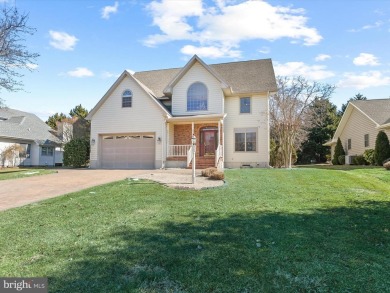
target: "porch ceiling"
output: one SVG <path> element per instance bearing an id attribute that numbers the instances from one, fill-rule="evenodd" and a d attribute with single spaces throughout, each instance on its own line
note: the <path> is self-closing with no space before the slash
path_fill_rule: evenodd
<path id="1" fill-rule="evenodd" d="M 225 118 L 227 114 L 225 113 L 221 114 L 216 114 L 200 115 L 188 116 L 172 117 L 167 119 L 167 122 L 184 122 L 188 123 L 195 122 L 217 122 L 224 119 Z"/>

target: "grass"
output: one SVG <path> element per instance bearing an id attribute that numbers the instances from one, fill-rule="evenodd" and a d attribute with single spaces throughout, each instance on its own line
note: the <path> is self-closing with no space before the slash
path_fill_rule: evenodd
<path id="1" fill-rule="evenodd" d="M 29 168 L 0 168 L 0 180 L 16 179 L 18 178 L 29 177 L 33 176 L 49 174 L 57 172 L 54 170 L 49 169 Z"/>
<path id="2" fill-rule="evenodd" d="M 347 171 L 309 168 L 288 170 L 256 169 L 228 170 L 224 173 L 228 184 L 221 188 L 199 191 L 173 190 L 152 182 L 128 180 L 117 182 L 0 213 L 0 276 L 49 276 L 49 292 L 390 292 L 390 172 L 383 169 L 356 169 Z"/>

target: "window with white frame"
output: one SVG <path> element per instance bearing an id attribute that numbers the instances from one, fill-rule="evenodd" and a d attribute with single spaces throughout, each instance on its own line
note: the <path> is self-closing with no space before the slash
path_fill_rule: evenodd
<path id="1" fill-rule="evenodd" d="M 128 89 L 124 91 L 122 95 L 122 106 L 123 108 L 128 107 L 132 107 L 132 99 L 133 95 L 131 91 L 131 90 Z"/>
<path id="2" fill-rule="evenodd" d="M 365 147 L 369 147 L 369 134 L 365 134 L 364 137 L 364 145 Z"/>
<path id="3" fill-rule="evenodd" d="M 203 83 L 199 82 L 195 82 L 188 88 L 187 95 L 187 111 L 206 111 L 208 108 L 208 92 L 207 88 Z"/>
<path id="4" fill-rule="evenodd" d="M 257 150 L 257 129 L 255 128 L 242 128 L 238 129 L 235 129 L 235 151 L 238 152 L 256 152 Z"/>
<path id="5" fill-rule="evenodd" d="M 54 151 L 53 147 L 48 147 L 42 146 L 41 151 L 41 155 L 44 156 L 53 156 L 54 152 Z"/>
<path id="6" fill-rule="evenodd" d="M 251 98 L 249 97 L 244 97 L 240 98 L 240 113 L 251 113 Z"/>

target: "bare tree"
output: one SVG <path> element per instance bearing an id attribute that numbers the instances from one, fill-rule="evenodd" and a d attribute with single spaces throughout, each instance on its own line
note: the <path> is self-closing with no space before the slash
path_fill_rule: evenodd
<path id="1" fill-rule="evenodd" d="M 12 144 L 2 150 L 0 154 L 0 161 L 2 166 L 4 167 L 6 162 L 8 161 L 8 163 L 11 167 L 15 166 L 16 162 L 16 158 L 18 158 L 21 152 L 22 154 L 25 150 L 18 144 Z"/>
<path id="2" fill-rule="evenodd" d="M 291 168 L 293 154 L 299 148 L 301 144 L 306 138 L 308 126 L 312 122 L 313 114 L 310 106 L 316 98 L 329 98 L 335 89 L 334 85 L 323 84 L 316 82 L 310 82 L 301 76 L 295 77 L 277 77 L 278 92 L 270 98 L 270 111 L 271 133 L 272 138 L 278 143 L 282 158 L 283 164 L 285 168 Z"/>
<path id="3" fill-rule="evenodd" d="M 0 11 L 0 90 L 4 89 L 8 91 L 18 91 L 22 89 L 23 84 L 19 79 L 24 76 L 21 72 L 22 68 L 31 71 L 34 69 L 34 63 L 39 54 L 29 52 L 24 44 L 25 40 L 24 35 L 32 35 L 36 30 L 27 25 L 28 14 L 22 14 L 14 7 L 9 7 L 5 6 Z M 3 101 L 0 100 L 0 107 Z"/>

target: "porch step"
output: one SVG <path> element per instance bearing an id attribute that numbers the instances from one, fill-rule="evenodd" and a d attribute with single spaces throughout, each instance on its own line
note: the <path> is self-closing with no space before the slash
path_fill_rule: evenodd
<path id="1" fill-rule="evenodd" d="M 196 169 L 205 169 L 211 167 L 215 167 L 215 157 L 196 157 Z M 187 168 L 191 169 L 192 167 L 192 163 L 189 164 L 191 165 Z"/>

